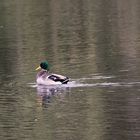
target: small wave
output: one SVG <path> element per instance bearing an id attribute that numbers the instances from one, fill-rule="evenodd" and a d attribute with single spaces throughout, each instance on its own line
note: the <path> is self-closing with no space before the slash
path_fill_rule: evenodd
<path id="1" fill-rule="evenodd" d="M 31 87 L 36 88 L 37 86 L 37 84 L 35 83 L 28 83 L 28 86 Z"/>
<path id="2" fill-rule="evenodd" d="M 86 83 L 81 83 L 71 82 L 66 85 L 60 85 L 63 87 L 72 87 L 70 88 L 75 87 L 92 87 L 103 86 L 101 87 L 105 86 L 103 87 L 108 86 L 120 86 L 120 84 L 118 83 L 110 83 L 112 82 L 108 83 L 109 82 L 97 83 L 90 84 Z"/>
<path id="3" fill-rule="evenodd" d="M 51 86 L 46 86 L 44 87 L 51 88 L 59 88 L 57 87 L 61 88 L 66 87 L 72 88 L 76 87 L 74 88 L 79 87 L 110 87 L 108 86 L 112 87 L 116 87 L 119 86 L 120 88 L 120 86 L 123 87 L 123 86 L 126 87 L 126 86 L 129 87 L 133 86 L 140 85 L 140 82 L 127 82 L 129 83 L 125 82 L 110 82 L 96 83 L 89 83 L 91 84 L 86 83 L 82 83 L 74 81 L 72 81 L 67 84 Z M 28 86 L 34 88 L 35 88 L 39 86 L 35 83 L 28 83 Z"/>
<path id="4" fill-rule="evenodd" d="M 85 77 L 77 79 L 72 79 L 70 80 L 76 81 L 80 81 L 93 80 L 97 80 L 110 79 L 115 78 L 115 76 L 105 76 L 97 75 L 93 75 L 90 77 Z"/>
<path id="5" fill-rule="evenodd" d="M 85 83 L 78 83 L 74 82 L 76 83 L 71 82 L 71 83 L 66 84 L 68 85 L 63 85 L 61 86 L 70 87 L 110 87 L 108 86 L 113 87 L 124 87 L 139 86 L 140 84 L 140 82 L 127 82 L 129 83 L 125 82 L 108 82 L 94 83 L 89 83 L 91 84 Z"/>

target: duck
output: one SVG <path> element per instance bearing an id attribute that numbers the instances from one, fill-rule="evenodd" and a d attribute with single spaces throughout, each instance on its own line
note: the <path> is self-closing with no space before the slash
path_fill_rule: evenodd
<path id="1" fill-rule="evenodd" d="M 41 62 L 40 64 L 36 69 L 36 70 L 40 70 L 37 74 L 36 79 L 37 85 L 56 85 L 67 84 L 69 82 L 69 78 L 65 76 L 58 74 L 50 73 L 50 66 L 48 62 L 49 61 L 43 61 L 45 62 Z"/>

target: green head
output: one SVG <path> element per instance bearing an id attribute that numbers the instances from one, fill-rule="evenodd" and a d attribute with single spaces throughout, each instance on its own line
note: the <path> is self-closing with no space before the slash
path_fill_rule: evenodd
<path id="1" fill-rule="evenodd" d="M 41 68 L 47 70 L 49 70 L 49 64 L 46 60 L 45 62 L 41 62 L 40 65 Z"/>
<path id="2" fill-rule="evenodd" d="M 46 61 L 42 62 L 41 62 L 39 67 L 35 69 L 38 70 L 41 68 L 45 70 L 49 71 L 50 67 L 48 62 Z"/>

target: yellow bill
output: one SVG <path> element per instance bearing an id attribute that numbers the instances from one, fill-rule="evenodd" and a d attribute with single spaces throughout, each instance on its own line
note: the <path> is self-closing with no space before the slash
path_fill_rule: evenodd
<path id="1" fill-rule="evenodd" d="M 40 70 L 42 68 L 40 66 L 35 69 L 36 70 Z"/>

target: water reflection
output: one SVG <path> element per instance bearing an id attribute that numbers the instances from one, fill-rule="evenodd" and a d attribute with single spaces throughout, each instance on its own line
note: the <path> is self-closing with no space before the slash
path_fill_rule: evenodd
<path id="1" fill-rule="evenodd" d="M 136 78 L 140 79 L 139 78 L 139 73 L 137 69 L 139 69 L 139 60 L 137 59 L 139 54 L 139 50 L 138 47 L 140 43 L 139 38 L 138 32 L 139 28 L 138 19 L 139 21 L 139 15 L 137 12 L 139 8 L 139 1 L 135 1 L 135 2 L 130 1 L 126 4 L 124 4 L 125 0 L 123 1 L 119 0 L 119 1 L 107 3 L 106 1 L 101 1 L 102 4 L 101 4 L 99 12 L 97 14 L 96 23 L 99 23 L 95 25 L 97 30 L 96 39 L 96 51 L 98 62 L 97 66 L 99 71 L 104 73 L 113 73 L 118 76 L 120 70 L 128 70 L 126 81 L 133 80 Z M 127 10 L 130 8 L 131 6 L 131 10 Z M 105 7 L 110 7 L 106 9 Z"/>
<path id="2" fill-rule="evenodd" d="M 103 94 L 106 93 L 102 99 L 104 106 L 103 105 L 104 110 L 105 120 L 106 126 L 109 126 L 105 129 L 106 133 L 106 139 L 113 139 L 115 135 L 115 139 L 119 140 L 128 139 L 135 139 L 139 138 L 140 125 L 136 122 L 139 122 L 139 107 L 140 103 L 139 102 L 140 98 L 139 97 L 139 85 L 138 87 L 136 86 L 134 91 L 132 88 L 125 88 L 123 87 L 117 88 L 116 87 L 114 91 L 110 89 L 105 89 Z"/>
<path id="3" fill-rule="evenodd" d="M 48 86 L 38 85 L 37 88 L 38 102 L 41 106 L 46 108 L 49 104 L 50 103 L 51 103 L 54 97 L 59 97 L 62 95 L 60 94 L 64 94 L 61 96 L 65 96 L 66 92 L 67 92 L 71 89 L 68 87 L 62 87 L 52 86 Z"/>

